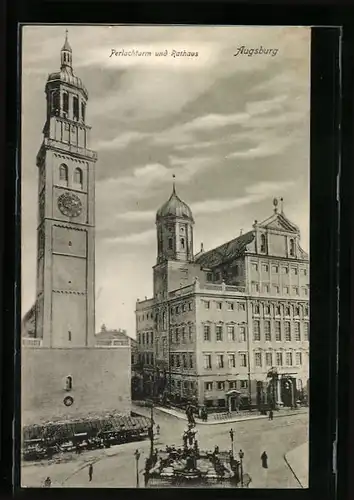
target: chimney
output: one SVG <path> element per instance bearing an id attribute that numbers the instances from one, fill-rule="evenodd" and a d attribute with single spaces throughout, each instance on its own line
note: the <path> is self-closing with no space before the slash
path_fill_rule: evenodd
<path id="1" fill-rule="evenodd" d="M 243 229 L 240 229 L 240 237 L 243 233 Z"/>
<path id="2" fill-rule="evenodd" d="M 202 241 L 201 244 L 200 252 L 204 252 L 204 246 Z"/>

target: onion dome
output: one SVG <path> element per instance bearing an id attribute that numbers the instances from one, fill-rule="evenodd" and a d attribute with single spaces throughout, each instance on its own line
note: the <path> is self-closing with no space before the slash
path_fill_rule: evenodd
<path id="1" fill-rule="evenodd" d="M 167 217 L 175 217 L 190 220 L 188 221 L 194 222 L 192 212 L 189 206 L 178 197 L 175 190 L 175 185 L 174 183 L 172 193 L 168 201 L 164 203 L 161 207 L 157 212 L 156 217 L 156 222 L 162 218 Z"/>

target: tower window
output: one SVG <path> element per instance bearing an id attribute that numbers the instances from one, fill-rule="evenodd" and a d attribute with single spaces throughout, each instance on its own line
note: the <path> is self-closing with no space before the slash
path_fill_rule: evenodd
<path id="1" fill-rule="evenodd" d="M 185 248 L 185 239 L 183 238 L 180 239 L 181 245 L 181 249 L 184 250 Z"/>
<path id="2" fill-rule="evenodd" d="M 85 104 L 83 101 L 81 104 L 81 115 L 82 121 L 85 121 Z"/>
<path id="3" fill-rule="evenodd" d="M 72 340 L 71 331 L 68 331 L 68 341 L 71 341 Z"/>
<path id="4" fill-rule="evenodd" d="M 295 256 L 295 244 L 293 239 L 290 239 L 290 253 L 289 251 L 290 255 L 291 256 Z"/>
<path id="5" fill-rule="evenodd" d="M 52 94 L 51 99 L 52 97 L 51 104 L 52 112 L 55 114 L 59 114 L 60 106 L 60 95 L 59 91 L 56 90 L 52 92 Z"/>
<path id="6" fill-rule="evenodd" d="M 59 168 L 59 180 L 67 185 L 68 179 L 68 169 L 67 165 L 63 164 L 61 164 Z"/>
<path id="7" fill-rule="evenodd" d="M 72 375 L 71 377 L 70 375 L 66 377 L 65 388 L 67 391 L 71 391 L 72 389 Z"/>
<path id="8" fill-rule="evenodd" d="M 261 237 L 261 246 L 260 251 L 263 253 L 267 252 L 266 251 L 266 238 L 264 234 L 262 234 Z"/>
<path id="9" fill-rule="evenodd" d="M 77 96 L 74 96 L 73 99 L 73 119 L 75 120 L 79 120 L 79 101 Z"/>
<path id="10" fill-rule="evenodd" d="M 76 168 L 74 172 L 74 183 L 78 185 L 82 188 L 83 180 L 83 173 L 81 169 L 80 168 Z"/>
<path id="11" fill-rule="evenodd" d="M 66 115 L 68 113 L 69 109 L 69 96 L 67 92 L 63 93 L 63 111 Z"/>
<path id="12" fill-rule="evenodd" d="M 168 241 L 168 247 L 171 251 L 173 248 L 173 242 L 172 238 L 169 238 Z"/>

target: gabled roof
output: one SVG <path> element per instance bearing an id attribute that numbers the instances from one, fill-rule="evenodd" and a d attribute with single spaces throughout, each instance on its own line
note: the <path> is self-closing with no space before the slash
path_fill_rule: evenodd
<path id="1" fill-rule="evenodd" d="M 259 228 L 260 227 L 266 229 L 273 229 L 282 231 L 298 233 L 300 232 L 299 228 L 288 219 L 283 213 L 279 213 L 277 212 L 263 221 L 257 224 Z"/>
<path id="2" fill-rule="evenodd" d="M 250 231 L 216 248 L 201 254 L 196 258 L 196 262 L 201 265 L 208 268 L 213 268 L 227 261 L 237 258 L 243 254 L 246 250 L 247 245 L 253 241 L 254 237 L 254 231 Z"/>

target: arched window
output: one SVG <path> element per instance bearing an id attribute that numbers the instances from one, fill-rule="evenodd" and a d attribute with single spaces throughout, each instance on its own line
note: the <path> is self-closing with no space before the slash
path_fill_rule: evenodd
<path id="1" fill-rule="evenodd" d="M 173 242 L 172 238 L 169 238 L 168 241 L 168 247 L 171 251 L 173 248 Z"/>
<path id="2" fill-rule="evenodd" d="M 69 96 L 67 92 L 64 92 L 63 95 L 63 111 L 66 115 L 68 113 L 69 109 Z"/>
<path id="3" fill-rule="evenodd" d="M 65 386 L 65 387 L 67 391 L 71 391 L 72 389 L 72 375 L 71 377 L 70 375 L 66 377 Z"/>
<path id="4" fill-rule="evenodd" d="M 290 256 L 295 256 L 295 244 L 293 239 L 290 239 L 290 243 L 289 241 L 290 247 L 290 252 L 289 250 Z"/>
<path id="5" fill-rule="evenodd" d="M 264 253 L 265 251 L 266 253 L 266 238 L 264 234 L 261 234 L 261 246 L 260 251 Z"/>
<path id="6" fill-rule="evenodd" d="M 81 169 L 80 168 L 76 168 L 74 172 L 74 182 L 76 185 L 80 185 L 81 189 L 82 188 L 83 180 L 83 173 Z"/>
<path id="7" fill-rule="evenodd" d="M 184 250 L 185 248 L 185 240 L 184 238 L 180 238 L 181 245 L 181 249 Z"/>
<path id="8" fill-rule="evenodd" d="M 54 90 L 52 93 L 51 98 L 51 105 L 52 111 L 54 114 L 58 115 L 60 110 L 60 94 L 58 90 Z"/>
<path id="9" fill-rule="evenodd" d="M 82 121 L 85 121 L 85 103 L 83 102 L 81 102 L 81 117 Z"/>
<path id="10" fill-rule="evenodd" d="M 75 120 L 79 120 L 79 100 L 77 96 L 73 96 L 73 119 Z"/>
<path id="11" fill-rule="evenodd" d="M 71 341 L 72 340 L 71 331 L 68 331 L 68 341 Z"/>
<path id="12" fill-rule="evenodd" d="M 61 183 L 63 183 L 67 185 L 68 181 L 68 169 L 67 165 L 63 164 L 61 164 L 59 168 L 59 179 Z"/>

